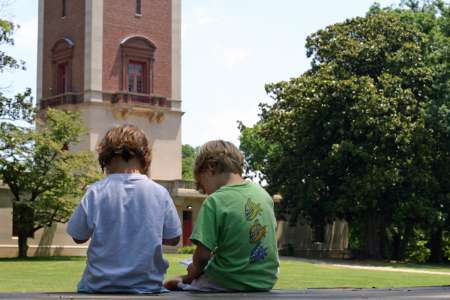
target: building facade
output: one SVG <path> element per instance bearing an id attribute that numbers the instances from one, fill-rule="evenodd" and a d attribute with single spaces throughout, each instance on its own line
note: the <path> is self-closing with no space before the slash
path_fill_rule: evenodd
<path id="1" fill-rule="evenodd" d="M 77 145 L 70 145 L 70 151 L 89 149 L 93 151 L 108 129 L 119 124 L 133 124 L 144 130 L 152 146 L 152 160 L 150 177 L 165 186 L 171 194 L 183 224 L 183 243 L 187 244 L 193 222 L 204 197 L 193 189 L 192 184 L 181 181 L 181 121 L 183 113 L 181 107 L 181 0 L 39 0 L 37 103 L 39 110 L 44 111 L 50 107 L 80 112 L 88 132 Z M 84 255 L 87 245 L 76 245 L 66 233 L 64 224 L 55 224 L 36 233 L 33 239 L 29 240 L 29 255 Z M 12 196 L 6 186 L 0 186 L 0 252 L 0 256 L 15 256 L 17 252 L 17 242 L 12 232 Z"/>
<path id="2" fill-rule="evenodd" d="M 106 131 L 113 126 L 125 123 L 134 124 L 143 129 L 151 141 L 154 157 L 151 168 L 151 178 L 163 180 L 176 180 L 181 178 L 181 23 L 181 0 L 120 0 L 93 0 L 75 1 L 63 0 L 51 1 L 41 0 L 39 8 L 38 69 L 37 101 L 40 108 L 56 107 L 77 110 L 81 113 L 89 132 L 80 144 L 72 147 L 93 150 Z"/>

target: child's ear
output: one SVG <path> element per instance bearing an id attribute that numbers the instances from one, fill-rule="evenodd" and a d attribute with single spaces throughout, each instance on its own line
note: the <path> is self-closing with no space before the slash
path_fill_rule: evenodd
<path id="1" fill-rule="evenodd" d="M 215 175 L 216 171 L 215 170 L 215 166 L 211 163 L 209 163 L 206 170 L 207 174 L 212 176 Z"/>

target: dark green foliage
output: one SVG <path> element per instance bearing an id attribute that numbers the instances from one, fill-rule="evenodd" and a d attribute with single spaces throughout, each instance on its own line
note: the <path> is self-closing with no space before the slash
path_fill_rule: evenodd
<path id="1" fill-rule="evenodd" d="M 268 183 L 271 193 L 280 192 L 284 198 L 283 206 L 294 218 L 301 215 L 313 225 L 331 222 L 338 218 L 346 218 L 352 229 L 351 245 L 357 245 L 362 252 L 371 257 L 403 258 L 413 241 L 421 242 L 414 233 L 423 231 L 432 262 L 442 260 L 442 238 L 449 226 L 450 198 L 450 80 L 449 5 L 439 1 L 425 4 L 408 1 L 402 9 L 383 9 L 378 6 L 372 7 L 366 17 L 349 19 L 342 23 L 332 25 L 309 36 L 306 44 L 308 56 L 312 58 L 312 68 L 300 77 L 266 86 L 266 91 L 274 100 L 274 105 L 261 105 L 260 121 L 252 128 L 240 124 L 242 149 L 246 157 L 250 174 L 256 174 Z"/>
<path id="2" fill-rule="evenodd" d="M 193 147 L 189 145 L 185 144 L 186 145 L 182 145 L 182 179 L 190 181 L 194 180 L 193 175 L 193 171 L 196 155 L 196 149 Z"/>

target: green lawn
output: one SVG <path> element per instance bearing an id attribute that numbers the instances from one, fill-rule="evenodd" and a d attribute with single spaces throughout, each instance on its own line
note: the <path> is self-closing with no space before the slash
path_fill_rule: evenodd
<path id="1" fill-rule="evenodd" d="M 279 280 L 275 288 L 286 289 L 319 288 L 344 287 L 376 287 L 380 288 L 440 285 L 450 285 L 450 275 L 436 275 L 375 271 L 347 269 L 323 264 L 314 264 L 291 260 L 283 260 L 281 264 Z M 58 257 L 54 258 L 33 258 L 25 260 L 11 259 L 0 259 L 0 292 L 31 292 L 54 291 L 74 291 L 76 284 L 80 277 L 85 265 L 85 259 L 77 257 Z M 168 277 L 184 273 L 185 267 L 177 262 L 190 256 L 188 255 L 171 254 L 166 256 L 169 260 L 171 265 L 168 272 Z M 448 268 L 439 268 L 439 271 L 450 271 Z M 432 267 L 423 266 L 423 269 L 436 269 Z M 418 269 L 415 264 L 413 268 Z M 409 265 L 402 265 L 403 268 Z"/>

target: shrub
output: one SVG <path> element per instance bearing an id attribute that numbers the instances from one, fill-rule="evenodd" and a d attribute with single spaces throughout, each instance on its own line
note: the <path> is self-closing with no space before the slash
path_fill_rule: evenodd
<path id="1" fill-rule="evenodd" d="M 408 245 L 406 251 L 406 256 L 407 260 L 413 261 L 419 263 L 423 263 L 427 261 L 430 256 L 431 252 L 431 251 L 427 246 L 428 241 L 426 240 L 426 236 L 424 232 L 420 230 L 415 230 L 415 235 L 414 237 Z"/>
<path id="2" fill-rule="evenodd" d="M 193 254 L 196 248 L 196 246 L 194 245 L 190 246 L 184 246 L 180 247 L 177 249 L 177 253 L 182 254 Z"/>

